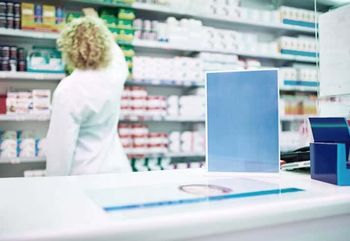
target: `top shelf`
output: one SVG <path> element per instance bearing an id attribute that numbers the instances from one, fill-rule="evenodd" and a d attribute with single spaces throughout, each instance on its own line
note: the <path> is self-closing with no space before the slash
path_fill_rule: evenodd
<path id="1" fill-rule="evenodd" d="M 72 0 L 68 2 L 74 2 L 78 3 L 98 6 L 117 7 L 128 7 L 137 10 L 176 16 L 181 17 L 189 17 L 198 19 L 207 22 L 218 22 L 231 24 L 235 24 L 235 26 L 254 28 L 262 28 L 272 30 L 287 32 L 312 33 L 316 32 L 314 28 L 306 27 L 302 26 L 285 24 L 281 23 L 275 23 L 259 22 L 250 20 L 240 19 L 233 19 L 222 17 L 210 15 L 203 15 L 198 13 L 194 13 L 184 9 L 175 9 L 164 5 L 144 3 L 136 2 L 131 5 L 129 5 L 118 3 L 105 2 L 93 0 Z"/>
<path id="2" fill-rule="evenodd" d="M 179 16 L 190 17 L 198 19 L 204 21 L 212 21 L 231 24 L 235 24 L 235 26 L 248 27 L 254 27 L 267 29 L 274 30 L 290 32 L 312 33 L 316 32 L 314 28 L 307 27 L 295 25 L 279 23 L 275 23 L 259 22 L 250 20 L 242 19 L 231 19 L 226 17 L 222 17 L 211 15 L 202 15 L 198 13 L 192 13 L 188 11 L 174 10 L 167 6 L 163 6 L 155 4 L 151 4 L 135 2 L 132 6 L 133 9 L 139 10 L 169 14 L 173 14 Z"/>

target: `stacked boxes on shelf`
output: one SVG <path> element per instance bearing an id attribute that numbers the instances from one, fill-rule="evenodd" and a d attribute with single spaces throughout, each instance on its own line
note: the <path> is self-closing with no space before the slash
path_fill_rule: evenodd
<path id="1" fill-rule="evenodd" d="M 65 18 L 65 14 L 62 7 L 56 6 L 37 3 L 31 3 L 21 2 L 21 29 L 31 30 L 46 31 L 53 32 L 57 32 L 63 27 Z"/>
<path id="2" fill-rule="evenodd" d="M 145 40 L 150 40 L 157 41 L 158 39 L 158 26 L 159 22 L 157 21 L 146 20 L 140 19 L 135 19 L 133 25 L 134 23 L 135 34 L 135 38 Z"/>
<path id="3" fill-rule="evenodd" d="M 0 60 L 1 62 L 0 67 L 0 71 L 25 71 L 27 70 L 26 57 L 26 52 L 24 48 L 15 46 L 13 45 L 11 46 L 7 45 L 3 45 L 1 46 L 0 47 Z"/>
<path id="4" fill-rule="evenodd" d="M 140 82 L 150 80 L 154 83 L 172 83 L 176 84 L 197 83 L 203 83 L 204 79 L 204 71 L 242 69 L 248 69 L 261 67 L 261 62 L 254 59 L 239 59 L 237 55 L 219 54 L 205 52 L 201 52 L 197 58 L 182 57 L 168 58 L 159 58 L 153 57 L 135 56 L 133 60 L 133 71 L 132 76 L 134 80 Z"/>
<path id="5" fill-rule="evenodd" d="M 204 160 L 189 162 L 172 162 L 170 157 L 158 157 L 156 158 L 134 158 L 131 160 L 131 164 L 133 171 L 138 172 L 148 171 L 167 170 L 179 169 L 198 168 L 202 168 L 205 164 Z"/>
<path id="6" fill-rule="evenodd" d="M 226 19 L 236 19 L 240 18 L 240 13 L 241 11 L 239 7 L 241 1 L 237 0 L 222 1 L 210 0 L 206 0 L 202 1 L 198 0 L 193 0 L 195 1 L 190 1 L 189 5 L 190 9 L 191 10 L 198 14 L 206 16 L 215 16 Z"/>
<path id="7" fill-rule="evenodd" d="M 137 86 L 131 87 L 126 87 L 123 92 L 122 96 L 121 105 L 121 115 L 126 117 L 130 116 L 149 117 L 163 117 L 167 115 L 170 116 L 193 117 L 204 117 L 205 113 L 205 101 L 202 95 L 199 94 L 197 95 L 177 96 L 173 95 L 168 97 L 164 96 L 152 96 L 148 95 L 146 88 Z"/>
<path id="8" fill-rule="evenodd" d="M 204 71 L 208 71 L 229 70 L 238 70 L 245 69 L 258 68 L 262 66 L 261 62 L 255 59 L 246 59 L 240 58 L 236 55 L 232 54 L 219 54 L 215 53 L 201 52 L 198 56 L 202 62 L 203 70 Z"/>
<path id="9" fill-rule="evenodd" d="M 301 9 L 290 7 L 283 6 L 279 8 L 280 13 L 282 22 L 285 24 L 297 25 L 307 27 L 314 28 L 315 26 L 315 20 L 317 19 L 318 13 L 315 14 L 315 12 L 310 10 Z"/>
<path id="10" fill-rule="evenodd" d="M 286 89 L 300 88 L 301 90 L 307 88 L 311 88 L 315 90 L 316 91 L 319 84 L 317 80 L 318 80 L 318 76 L 317 69 L 313 66 L 307 66 L 303 67 L 284 67 L 280 68 L 280 72 L 281 76 L 280 83 L 281 88 Z"/>
<path id="11" fill-rule="evenodd" d="M 0 71 L 17 71 L 22 72 L 26 71 L 31 72 L 56 73 L 64 73 L 64 64 L 61 55 L 58 51 L 53 48 L 42 47 L 38 46 L 33 46 L 33 48 L 29 50 L 22 47 L 17 46 L 13 45 L 0 45 Z"/>
<path id="12" fill-rule="evenodd" d="M 7 106 L 6 102 L 7 96 L 6 94 L 0 94 L 0 114 L 6 114 L 7 110 Z"/>
<path id="13" fill-rule="evenodd" d="M 168 150 L 168 133 L 160 133 L 150 132 L 148 126 L 141 124 L 131 124 L 133 125 L 125 124 L 119 124 L 118 131 L 124 150 L 128 156 L 142 156 L 150 154 L 157 154 L 166 153 Z"/>
<path id="14" fill-rule="evenodd" d="M 33 48 L 28 52 L 27 63 L 27 70 L 28 72 L 51 73 L 64 73 L 64 65 L 62 57 L 60 52 L 53 48 L 50 48 L 38 46 L 33 46 Z"/>
<path id="15" fill-rule="evenodd" d="M 204 117 L 205 115 L 205 100 L 203 96 L 197 95 L 193 95 L 179 96 L 173 95 L 168 97 L 167 102 L 167 112 L 168 116 L 194 117 Z"/>
<path id="16" fill-rule="evenodd" d="M 7 1 L 0 1 L 0 28 L 16 29 L 20 29 L 21 27 L 21 5 L 19 2 Z"/>
<path id="17" fill-rule="evenodd" d="M 25 170 L 23 174 L 24 177 L 42 177 L 46 176 L 46 170 L 42 170 L 38 169 L 40 170 Z"/>
<path id="18" fill-rule="evenodd" d="M 121 112 L 122 116 L 166 116 L 166 96 L 149 96 L 145 88 L 137 86 L 132 87 L 126 87 L 122 93 L 121 108 Z"/>
<path id="19" fill-rule="evenodd" d="M 278 42 L 279 50 L 282 54 L 288 54 L 304 56 L 309 57 L 317 57 L 317 43 L 314 38 L 302 36 L 298 37 L 292 37 L 282 36 L 284 37 L 280 37 Z"/>
<path id="20" fill-rule="evenodd" d="M 169 152 L 174 153 L 197 153 L 204 154 L 205 150 L 205 139 L 204 132 L 198 131 L 172 132 L 170 134 L 161 132 L 150 132 L 148 126 L 143 124 L 119 124 L 118 128 L 118 132 L 125 152 L 131 157 L 165 154 Z"/>
<path id="21" fill-rule="evenodd" d="M 239 59 L 237 55 L 220 54 L 204 52 L 201 52 L 198 56 L 201 61 L 202 61 L 203 71 L 212 71 L 225 70 L 240 69 L 244 69 L 245 67 L 245 63 L 244 61 Z"/>
<path id="22" fill-rule="evenodd" d="M 6 100 L 6 114 L 11 114 L 15 115 L 20 114 L 34 114 L 49 115 L 50 111 L 51 91 L 43 89 L 35 89 L 31 91 L 23 91 L 19 92 L 11 91 L 7 93 Z"/>
<path id="23" fill-rule="evenodd" d="M 120 45 L 122 51 L 123 51 L 127 65 L 128 65 L 129 74 L 129 78 L 130 78 L 132 74 L 133 64 L 133 57 L 135 56 L 135 52 L 133 47 L 132 46 L 124 45 Z"/>
<path id="24" fill-rule="evenodd" d="M 190 1 L 191 10 L 198 14 L 211 17 L 215 17 L 220 19 L 242 21 L 251 21 L 263 23 L 273 24 L 280 23 L 280 13 L 278 10 L 272 11 L 270 10 L 256 9 L 240 7 L 242 1 L 238 0 L 230 0 L 226 1 L 208 0 L 203 1 L 199 0 Z M 199 5 L 201 7 L 195 7 Z"/>
<path id="25" fill-rule="evenodd" d="M 242 7 L 242 1 L 238 0 L 192 0 L 190 1 L 181 1 L 182 10 L 186 13 L 192 15 L 206 16 L 220 19 L 238 21 L 244 21 L 271 24 L 280 24 L 280 23 L 305 27 L 314 28 L 318 13 L 313 12 L 315 11 L 283 6 L 275 10 L 257 9 Z M 138 2 L 163 5 L 167 6 L 174 9 L 179 8 L 179 0 L 166 0 L 162 1 L 146 0 L 138 0 Z"/>
<path id="26" fill-rule="evenodd" d="M 203 82 L 203 70 L 201 62 L 198 58 L 183 57 L 165 58 L 147 57 L 139 56 L 135 56 L 133 60 L 133 70 L 132 75 L 134 80 L 141 80 L 166 81 L 171 81 L 175 83 L 198 82 Z"/>
<path id="27" fill-rule="evenodd" d="M 137 39 L 152 41 L 168 42 L 172 47 L 181 47 L 185 46 L 189 49 L 201 51 L 234 52 L 240 52 L 244 54 L 271 55 L 285 54 L 294 55 L 298 55 L 310 57 L 316 57 L 316 42 L 314 38 L 307 37 L 290 37 L 284 36 L 276 40 L 270 41 L 263 41 L 259 40 L 258 35 L 254 33 L 249 33 L 203 26 L 201 21 L 190 19 L 184 19 L 178 20 L 170 16 L 164 23 L 156 21 L 145 20 L 137 19 L 135 27 L 142 29 L 136 32 L 135 37 Z"/>
<path id="28" fill-rule="evenodd" d="M 110 10 L 102 10 L 100 16 L 106 23 L 108 27 L 113 34 L 116 40 L 121 46 L 121 48 L 124 53 L 126 61 L 128 65 L 129 70 L 130 74 L 132 70 L 132 60 L 135 52 L 131 44 L 134 38 L 134 34 L 135 30 L 134 31 L 133 23 L 135 18 L 135 14 L 133 10 L 122 8 L 118 10 L 117 14 Z"/>
<path id="29" fill-rule="evenodd" d="M 317 96 L 301 96 L 285 95 L 280 101 L 280 115 L 284 116 L 293 115 L 291 116 L 298 115 L 316 115 L 317 113 Z"/>
<path id="30" fill-rule="evenodd" d="M 0 158 L 17 158 L 15 157 L 28 158 L 41 157 L 45 156 L 44 149 L 45 143 L 45 139 L 41 139 L 35 138 L 33 132 L 29 131 L 0 131 Z"/>
<path id="31" fill-rule="evenodd" d="M 181 153 L 205 153 L 205 134 L 202 132 L 196 131 L 190 132 L 192 131 L 187 131 L 183 132 L 171 132 L 169 135 L 169 150 L 170 152 Z"/>
<path id="32" fill-rule="evenodd" d="M 139 19 L 135 23 L 135 28 L 138 29 L 135 35 L 136 40 L 137 39 L 149 40 L 154 41 L 167 42 L 174 46 L 185 46 L 189 48 L 189 49 L 198 48 L 198 43 L 201 43 L 203 35 L 203 29 L 202 22 L 194 19 L 184 19 L 178 20 L 173 17 L 169 17 L 163 22 Z"/>
<path id="33" fill-rule="evenodd" d="M 118 11 L 116 15 L 114 11 L 106 10 L 102 10 L 100 16 L 106 23 L 111 32 L 114 34 L 115 38 L 116 41 L 121 42 L 131 43 L 134 37 L 134 34 L 133 21 L 135 18 L 135 14 L 133 10 L 131 9 L 126 9 L 122 8 L 118 10 Z"/>

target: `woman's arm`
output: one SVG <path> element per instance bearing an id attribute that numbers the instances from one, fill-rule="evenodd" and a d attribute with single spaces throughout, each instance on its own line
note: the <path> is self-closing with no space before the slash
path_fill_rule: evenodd
<path id="1" fill-rule="evenodd" d="M 119 78 L 125 81 L 128 76 L 128 67 L 125 58 L 124 54 L 118 45 L 116 44 L 117 43 L 113 44 L 111 49 L 112 57 L 111 63 L 109 67 L 110 68 L 114 71 L 115 71 Z"/>
<path id="2" fill-rule="evenodd" d="M 53 100 L 51 120 L 47 137 L 46 153 L 47 157 L 47 176 L 58 176 L 69 175 L 71 171 L 71 167 L 73 159 L 79 132 L 80 125 L 78 120 L 75 116 L 74 109 L 74 101 L 70 101 L 69 98 L 64 98 L 68 96 L 62 94 L 62 92 L 56 91 Z"/>

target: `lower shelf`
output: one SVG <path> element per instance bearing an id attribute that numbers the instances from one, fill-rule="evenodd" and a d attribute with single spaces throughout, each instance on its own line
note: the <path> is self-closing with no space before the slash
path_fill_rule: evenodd
<path id="1" fill-rule="evenodd" d="M 203 153 L 173 153 L 169 152 L 171 153 L 161 153 L 153 154 L 135 153 L 127 153 L 128 157 L 133 158 L 156 158 L 160 157 L 169 158 L 173 158 L 190 157 L 205 157 L 205 154 Z"/>
<path id="2" fill-rule="evenodd" d="M 49 121 L 50 119 L 50 115 L 48 114 L 0 114 L 0 121 Z"/>
<path id="3" fill-rule="evenodd" d="M 3 163 L 8 163 L 17 164 L 22 163 L 39 162 L 46 162 L 46 158 L 44 157 L 13 157 L 15 158 L 7 157 L 1 157 L 0 160 L 0 164 Z"/>
<path id="4" fill-rule="evenodd" d="M 131 157 L 129 158 L 159 158 L 157 157 L 164 158 L 171 158 L 192 157 L 205 157 L 205 153 L 166 153 L 142 154 L 137 154 L 132 153 L 134 154 L 129 154 L 127 155 Z M 18 164 L 22 163 L 41 162 L 46 162 L 46 157 L 1 157 L 0 160 L 0 164 L 3 163 L 7 163 Z"/>
<path id="5" fill-rule="evenodd" d="M 121 115 L 120 117 L 120 121 L 125 122 L 150 122 L 154 121 L 177 122 L 205 122 L 205 118 L 203 117 L 196 117 L 176 116 L 146 116 L 126 115 Z"/>
<path id="6" fill-rule="evenodd" d="M 281 170 L 289 171 L 299 169 L 306 168 L 310 168 L 310 161 L 301 161 L 303 162 L 298 162 L 288 163 L 281 165 Z"/>

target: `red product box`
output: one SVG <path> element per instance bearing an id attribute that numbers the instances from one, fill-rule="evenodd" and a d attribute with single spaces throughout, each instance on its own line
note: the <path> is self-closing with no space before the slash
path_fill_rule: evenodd
<path id="1" fill-rule="evenodd" d="M 6 114 L 6 100 L 7 96 L 5 95 L 0 95 L 0 114 Z"/>

